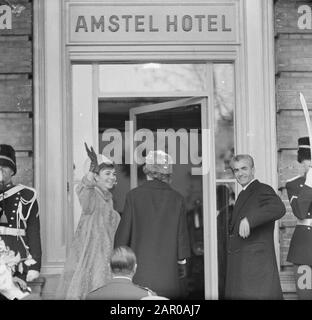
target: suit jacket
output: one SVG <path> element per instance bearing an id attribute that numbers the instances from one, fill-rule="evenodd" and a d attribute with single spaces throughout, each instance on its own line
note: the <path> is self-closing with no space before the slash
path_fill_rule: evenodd
<path id="1" fill-rule="evenodd" d="M 298 219 L 312 219 L 312 188 L 304 184 L 305 182 L 305 177 L 301 176 L 287 182 L 286 187 L 288 196 L 293 213 Z M 296 225 L 290 244 L 287 261 L 300 265 L 308 265 L 312 266 L 312 227 L 301 225 Z"/>
<path id="2" fill-rule="evenodd" d="M 89 293 L 86 298 L 88 300 L 139 300 L 144 297 L 151 295 L 156 295 L 155 293 L 147 288 L 142 287 L 134 284 L 130 279 L 124 278 L 113 278 L 111 281 L 102 287 Z"/>
<path id="3" fill-rule="evenodd" d="M 275 220 L 279 219 L 284 215 L 286 210 L 284 205 L 279 197 L 270 186 L 255 180 L 243 191 L 239 195 L 234 207 L 230 228 L 229 244 L 227 264 L 226 289 L 226 299 L 282 299 L 282 294 L 278 271 L 274 246 L 274 224 Z M 248 238 L 244 239 L 239 236 L 239 229 L 240 221 L 245 217 L 248 219 L 250 227 L 250 234 Z"/>
<path id="4" fill-rule="evenodd" d="M 172 299 L 181 297 L 182 290 L 178 275 L 178 269 L 177 260 L 190 257 L 190 246 L 186 218 L 185 206 L 183 197 L 166 183 L 156 180 L 151 181 L 147 181 L 142 185 L 130 191 L 127 195 L 124 209 L 119 226 L 115 235 L 115 247 L 126 245 L 132 248 L 136 255 L 138 267 L 135 275 L 133 281 L 156 291 L 158 295 L 164 296 Z"/>

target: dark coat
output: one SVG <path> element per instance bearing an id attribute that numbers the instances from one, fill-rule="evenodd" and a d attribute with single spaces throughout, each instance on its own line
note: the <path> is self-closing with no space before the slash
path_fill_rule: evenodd
<path id="1" fill-rule="evenodd" d="M 134 284 L 130 279 L 122 278 L 113 278 L 112 280 L 102 287 L 89 293 L 86 298 L 88 300 L 138 300 L 149 295 L 155 295 L 155 293 L 147 288 L 142 287 Z"/>
<path id="2" fill-rule="evenodd" d="M 4 211 L 7 219 L 6 223 L 2 222 L 0 225 L 2 227 L 17 229 L 20 223 L 20 230 L 25 230 L 26 235 L 21 237 L 25 241 L 25 245 L 29 247 L 29 252 L 37 263 L 28 267 L 24 264 L 24 271 L 22 275 L 17 272 L 15 275 L 25 279 L 27 270 L 33 270 L 40 271 L 41 263 L 41 251 L 40 228 L 40 224 L 38 210 L 38 203 L 36 197 L 36 193 L 34 189 L 22 185 L 18 185 L 19 189 L 16 189 L 12 184 L 7 188 L 5 190 L 4 199 L 0 199 L 0 215 L 1 217 Z M 16 253 L 20 252 L 21 258 L 26 258 L 27 253 L 25 247 L 22 242 L 21 239 L 14 235 L 4 235 L 0 234 L 0 236 L 8 247 Z M 22 218 L 18 213 L 18 209 L 20 206 L 22 210 L 21 212 Z M 25 218 L 25 223 L 21 220 Z"/>
<path id="3" fill-rule="evenodd" d="M 240 193 L 236 202 L 230 224 L 230 232 L 227 265 L 226 288 L 226 299 L 282 299 L 282 294 L 275 252 L 274 245 L 274 224 L 275 220 L 279 219 L 284 215 L 286 210 L 284 205 L 279 197 L 270 186 L 255 180 L 248 186 L 246 190 Z M 239 229 L 240 221 L 245 217 L 248 219 L 250 227 L 250 235 L 245 239 L 239 236 Z"/>
<path id="4" fill-rule="evenodd" d="M 312 189 L 303 183 L 305 183 L 305 178 L 306 177 L 302 176 L 286 183 L 286 187 L 288 196 L 293 213 L 297 218 L 301 220 L 306 219 L 312 219 Z M 308 265 L 312 266 L 312 227 L 308 226 L 300 225 L 296 225 L 290 244 L 287 260 L 288 261 L 298 265 Z"/>
<path id="5" fill-rule="evenodd" d="M 115 247 L 126 245 L 132 248 L 136 255 L 138 267 L 135 275 L 133 279 L 134 282 L 152 289 L 159 295 L 169 298 L 179 298 L 181 294 L 178 272 L 177 260 L 190 257 L 190 248 L 189 237 L 187 227 L 184 198 L 167 184 L 154 179 L 153 181 L 147 181 L 142 185 L 130 191 L 127 195 L 124 210 L 115 237 Z"/>

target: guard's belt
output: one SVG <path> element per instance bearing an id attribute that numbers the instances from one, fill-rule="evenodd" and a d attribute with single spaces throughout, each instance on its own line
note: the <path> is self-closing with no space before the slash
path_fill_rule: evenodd
<path id="1" fill-rule="evenodd" d="M 0 235 L 4 235 L 19 236 L 25 236 L 26 234 L 24 229 L 11 228 L 0 226 Z"/>
<path id="2" fill-rule="evenodd" d="M 312 227 L 312 219 L 304 219 L 302 220 L 298 219 L 297 221 L 297 225 L 301 225 L 308 226 Z"/>

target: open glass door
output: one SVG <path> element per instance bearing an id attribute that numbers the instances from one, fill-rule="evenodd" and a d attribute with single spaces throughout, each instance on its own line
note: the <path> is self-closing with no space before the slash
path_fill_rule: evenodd
<path id="1" fill-rule="evenodd" d="M 133 108 L 129 110 L 130 116 L 129 134 L 130 140 L 130 155 L 132 155 L 130 170 L 131 189 L 135 187 L 144 181 L 144 176 L 141 171 L 146 154 L 151 150 L 160 149 L 170 154 L 173 159 L 173 173 L 171 186 L 185 197 L 188 214 L 187 214 L 192 253 L 190 261 L 190 275 L 188 285 L 189 299 L 217 299 L 218 293 L 217 241 L 215 232 L 216 228 L 215 207 L 215 188 L 214 175 L 212 171 L 214 159 L 212 151 L 214 147 L 211 126 L 213 112 L 208 106 L 208 97 L 192 97 L 182 99 Z"/>

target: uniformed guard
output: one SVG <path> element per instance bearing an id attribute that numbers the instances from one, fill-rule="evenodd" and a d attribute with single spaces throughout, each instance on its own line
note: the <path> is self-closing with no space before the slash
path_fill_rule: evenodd
<path id="1" fill-rule="evenodd" d="M 41 251 L 40 228 L 38 208 L 38 204 L 36 196 L 36 191 L 32 188 L 19 184 L 15 186 L 12 182 L 12 178 L 16 173 L 16 162 L 15 151 L 12 146 L 4 144 L 0 144 L 0 236 L 11 250 L 16 253 L 20 253 L 22 259 L 33 257 L 36 263 L 29 266 L 22 264 L 23 269 L 16 270 L 14 276 L 19 278 L 28 282 L 36 279 L 39 275 L 41 264 Z"/>
<path id="2" fill-rule="evenodd" d="M 132 280 L 137 268 L 136 257 L 132 249 L 126 246 L 121 246 L 114 249 L 110 261 L 110 265 L 112 273 L 112 280 L 105 285 L 93 291 L 87 295 L 87 300 L 139 300 L 146 297 L 151 296 L 156 296 L 156 293 L 149 289 L 133 283 Z"/>
<path id="3" fill-rule="evenodd" d="M 298 298 L 302 300 L 306 299 L 311 300 L 312 296 L 311 282 L 306 280 L 311 279 L 312 265 L 312 174 L 311 161 L 310 142 L 308 137 L 302 137 L 298 139 L 298 150 L 297 159 L 304 167 L 305 172 L 303 176 L 298 176 L 287 181 L 286 186 L 289 200 L 293 213 L 297 217 L 297 222 L 290 244 L 287 260 L 288 261 L 294 264 L 294 268 Z"/>

